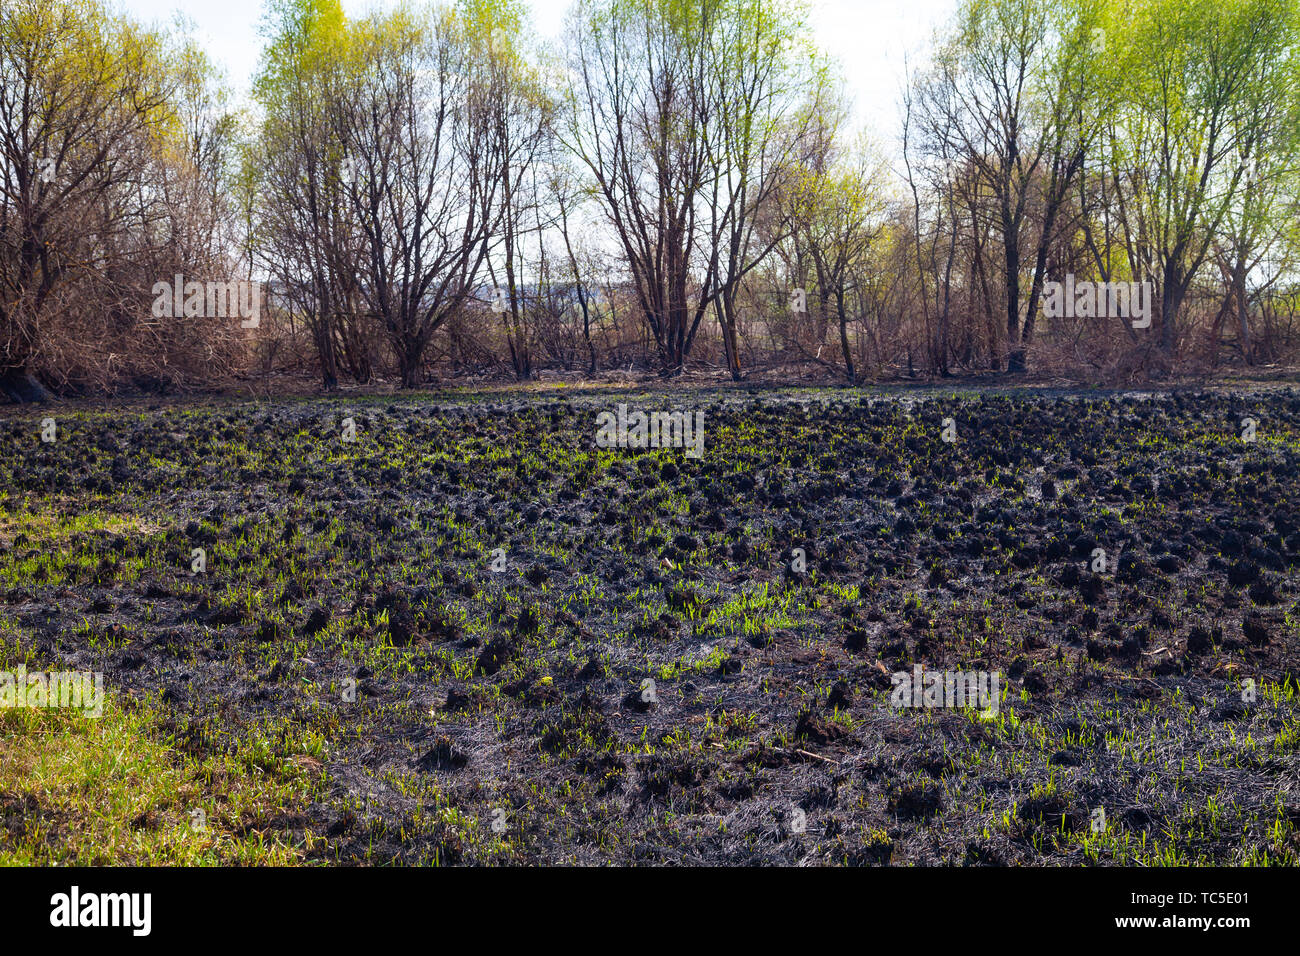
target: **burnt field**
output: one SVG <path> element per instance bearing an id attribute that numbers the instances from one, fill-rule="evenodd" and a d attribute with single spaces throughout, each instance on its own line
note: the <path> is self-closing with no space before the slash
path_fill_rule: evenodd
<path id="1" fill-rule="evenodd" d="M 837 391 L 509 392 L 7 413 L 0 426 L 0 669 L 102 671 L 107 699 L 101 719 L 31 709 L 0 711 L 0 862 L 252 862 L 502 864 L 1295 864 L 1300 861 L 1300 393 L 1276 390 L 1145 395 Z M 675 448 L 598 448 L 596 416 L 619 405 L 704 413 L 703 457 Z M 996 676 L 994 706 L 894 706 L 895 676 L 917 668 Z"/>

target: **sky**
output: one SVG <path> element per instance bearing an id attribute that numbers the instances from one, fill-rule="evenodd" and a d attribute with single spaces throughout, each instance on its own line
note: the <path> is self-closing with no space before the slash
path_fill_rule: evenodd
<path id="1" fill-rule="evenodd" d="M 944 23 L 956 7 L 956 0 L 811 0 L 812 30 L 820 48 L 838 60 L 855 105 L 855 124 L 869 129 L 887 152 L 898 153 L 897 138 L 901 128 L 899 104 L 906 67 L 921 61 L 935 27 Z M 178 11 L 194 22 L 196 36 L 216 62 L 225 69 L 232 88 L 246 93 L 263 45 L 258 26 L 263 14 L 264 0 L 117 0 L 117 6 L 138 19 L 162 25 L 170 24 Z M 571 0 L 526 0 L 537 36 L 553 39 L 560 34 Z M 396 0 L 341 0 L 348 17 L 360 16 L 373 7 L 390 7 Z"/>

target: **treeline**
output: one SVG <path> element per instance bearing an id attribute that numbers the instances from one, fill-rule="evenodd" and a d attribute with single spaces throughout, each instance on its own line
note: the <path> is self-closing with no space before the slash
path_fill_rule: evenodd
<path id="1" fill-rule="evenodd" d="M 1300 2 L 1287 0 L 965 0 L 902 95 L 898 151 L 849 126 L 851 106 L 834 66 L 816 50 L 798 0 L 577 0 L 555 49 L 534 43 L 521 3 L 478 0 L 391 9 L 348 20 L 336 0 L 270 0 L 263 24 L 266 46 L 248 111 L 240 110 L 197 45 L 111 14 L 95 0 L 6 0 L 0 11 L 0 387 L 17 399 L 55 389 L 206 383 L 282 371 L 311 374 L 327 387 L 389 379 L 411 388 L 444 376 L 569 372 L 721 370 L 737 380 L 756 371 L 847 379 L 1031 370 L 1100 380 L 1208 371 L 1219 365 L 1293 362 L 1300 342 Z M 192 284 L 261 283 L 261 311 L 253 323 L 206 309 L 154 309 L 159 284 Z M 1150 284 L 1147 318 L 1043 307 L 1062 283 Z"/>

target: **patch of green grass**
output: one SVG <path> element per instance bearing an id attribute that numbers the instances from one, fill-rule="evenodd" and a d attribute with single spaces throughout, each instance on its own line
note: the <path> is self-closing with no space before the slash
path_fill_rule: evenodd
<path id="1" fill-rule="evenodd" d="M 157 726 L 155 714 L 145 706 L 124 707 L 109 699 L 100 718 L 52 710 L 0 710 L 0 865 L 290 865 L 302 862 L 307 846 L 293 844 L 290 833 L 258 827 L 258 823 L 306 804 L 310 776 L 297 767 L 270 773 L 237 753 L 196 759 L 171 747 Z"/>

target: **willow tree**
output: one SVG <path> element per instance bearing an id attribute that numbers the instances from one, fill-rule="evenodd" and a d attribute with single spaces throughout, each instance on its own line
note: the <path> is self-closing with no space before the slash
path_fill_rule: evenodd
<path id="1" fill-rule="evenodd" d="M 1076 183 L 1111 99 L 1103 68 L 1106 37 L 1102 8 L 1091 0 L 965 0 L 954 28 L 938 51 L 934 68 L 921 79 L 917 105 L 921 151 L 946 169 L 956 165 L 974 170 L 993 203 L 991 212 L 1000 237 L 1008 371 L 1025 370 L 1057 219 Z"/>
<path id="2" fill-rule="evenodd" d="M 663 374 L 681 373 L 701 324 L 711 308 L 718 314 L 731 373 L 740 376 L 734 295 L 740 283 L 771 251 L 771 243 L 756 243 L 755 217 L 801 154 L 799 128 L 816 116 L 824 75 L 806 53 L 804 9 L 797 3 L 761 3 L 756 0 L 581 0 L 576 9 L 568 33 L 570 86 L 563 138 L 592 181 L 594 193 L 625 259 L 637 304 L 655 340 Z"/>
<path id="3" fill-rule="evenodd" d="M 845 376 L 852 385 L 858 377 L 850 341 L 850 326 L 855 316 L 850 302 L 861 297 L 861 280 L 872 266 L 867 257 L 884 228 L 887 208 L 886 170 L 883 162 L 866 140 L 860 140 L 852 149 L 834 149 L 826 166 L 806 170 L 797 175 L 783 192 L 786 215 L 797 257 L 810 261 L 816 280 L 816 303 L 822 319 L 820 329 L 828 328 L 833 319 L 837 329 Z"/>
<path id="4" fill-rule="evenodd" d="M 1284 26 L 1290 16 L 1291 38 L 1276 56 L 1258 58 L 1248 66 L 1246 104 L 1229 119 L 1237 147 L 1234 165 L 1242 170 L 1242 179 L 1224 214 L 1221 239 L 1215 242 L 1212 252 L 1227 287 L 1219 317 L 1233 316 L 1241 358 L 1247 365 L 1254 361 L 1254 340 L 1250 318 L 1252 299 L 1294 272 L 1296 262 L 1287 242 L 1288 227 L 1300 219 L 1300 4 L 1280 4 L 1277 14 Z M 1217 320 L 1212 334 L 1217 347 L 1219 324 Z"/>
<path id="5" fill-rule="evenodd" d="M 346 93 L 358 74 L 355 41 L 338 0 L 271 0 L 264 26 L 268 42 L 253 90 L 262 111 L 262 125 L 247 159 L 257 194 L 253 245 L 261 264 L 280 285 L 290 306 L 304 318 L 312 334 L 323 385 L 332 389 L 338 385 L 339 361 L 344 342 L 352 342 L 353 375 L 364 381 L 370 372 L 365 351 L 356 346 L 356 304 L 359 287 L 360 232 L 355 223 L 347 190 L 356 162 L 339 132 Z"/>
<path id="6" fill-rule="evenodd" d="M 1130 29 L 1123 35 L 1127 48 L 1124 99 L 1109 139 L 1110 163 L 1120 174 L 1115 199 L 1129 242 L 1159 283 L 1160 345 L 1167 362 L 1172 360 L 1179 341 L 1180 319 L 1188 292 L 1217 243 L 1224 242 L 1225 228 L 1237 216 L 1239 253 L 1255 243 L 1240 229 L 1256 217 L 1255 204 L 1264 200 L 1268 182 L 1277 182 L 1293 160 L 1294 108 L 1297 37 L 1296 0 L 1145 0 L 1132 6 Z"/>
<path id="7" fill-rule="evenodd" d="M 476 287 L 502 223 L 513 163 L 520 161 L 525 146 L 513 134 L 517 128 L 505 118 L 499 58 L 487 55 L 492 43 L 481 31 L 503 29 L 501 21 L 479 15 L 482 6 L 468 2 L 419 12 L 405 9 L 373 14 L 361 24 L 364 55 L 371 67 L 352 104 L 348 139 L 359 166 L 351 194 L 365 243 L 363 294 L 396 356 L 403 388 L 421 384 L 423 358 L 434 333 L 476 297 Z"/>

